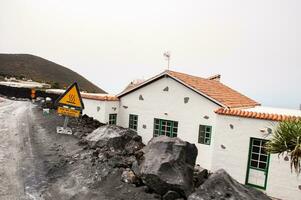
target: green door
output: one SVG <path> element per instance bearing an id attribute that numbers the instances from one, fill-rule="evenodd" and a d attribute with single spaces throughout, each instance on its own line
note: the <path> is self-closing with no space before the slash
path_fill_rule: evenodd
<path id="1" fill-rule="evenodd" d="M 177 137 L 178 126 L 178 122 L 169 120 L 157 119 L 156 117 L 154 120 L 154 132 L 153 136 L 155 137 L 160 135 L 164 135 L 170 137 Z"/>
<path id="2" fill-rule="evenodd" d="M 246 184 L 247 185 L 253 186 L 262 189 L 266 189 L 267 185 L 268 172 L 270 155 L 266 153 L 265 149 L 265 145 L 267 141 L 267 140 L 260 139 L 256 138 L 250 138 L 250 145 L 248 163 L 247 169 Z"/>

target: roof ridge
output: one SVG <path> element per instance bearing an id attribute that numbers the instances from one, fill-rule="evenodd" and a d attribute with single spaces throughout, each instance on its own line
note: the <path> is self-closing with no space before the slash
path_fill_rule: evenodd
<path id="1" fill-rule="evenodd" d="M 166 70 L 167 72 L 168 74 L 168 72 L 181 74 L 184 75 L 196 78 L 199 78 L 205 80 L 209 80 L 209 79 L 198 76 L 193 75 L 181 72 L 170 70 Z"/>

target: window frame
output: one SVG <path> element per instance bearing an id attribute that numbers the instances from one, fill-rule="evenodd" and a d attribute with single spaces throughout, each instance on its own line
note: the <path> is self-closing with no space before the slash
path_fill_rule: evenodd
<path id="1" fill-rule="evenodd" d="M 134 114 L 129 114 L 129 127 L 128 125 L 129 129 L 131 129 L 137 131 L 138 127 L 138 115 Z"/>
<path id="2" fill-rule="evenodd" d="M 201 144 L 207 145 L 211 145 L 212 131 L 212 126 L 208 125 L 199 124 L 201 125 L 199 125 L 198 138 L 198 143 Z M 209 130 L 211 131 L 207 131 L 207 128 L 211 129 Z M 201 138 L 201 133 L 203 133 L 202 137 Z M 203 132 L 201 128 L 205 128 L 203 130 Z M 210 142 L 205 142 L 208 140 Z M 208 135 L 210 136 L 207 136 Z"/>
<path id="3" fill-rule="evenodd" d="M 113 114 L 109 114 L 109 119 L 108 124 L 111 125 L 117 125 L 117 113 L 111 113 Z"/>
<path id="4" fill-rule="evenodd" d="M 160 136 L 163 135 L 170 137 L 178 137 L 178 125 L 179 125 L 178 121 L 167 120 L 165 119 L 154 118 L 153 136 L 154 137 Z"/>

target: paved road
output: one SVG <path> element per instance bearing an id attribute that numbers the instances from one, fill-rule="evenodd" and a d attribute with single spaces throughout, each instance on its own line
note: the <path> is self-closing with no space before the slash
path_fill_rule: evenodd
<path id="1" fill-rule="evenodd" d="M 33 106 L 30 102 L 24 101 L 13 101 L 0 98 L 0 164 L 0 200 L 16 200 L 39 199 L 35 189 L 40 180 L 36 178 L 39 177 L 37 169 L 32 164 L 34 159 L 34 155 L 32 150 L 31 143 L 30 132 L 32 132 L 32 126 L 34 118 L 31 107 Z"/>

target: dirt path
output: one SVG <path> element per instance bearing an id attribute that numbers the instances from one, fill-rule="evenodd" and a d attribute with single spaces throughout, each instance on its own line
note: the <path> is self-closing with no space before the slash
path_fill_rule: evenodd
<path id="1" fill-rule="evenodd" d="M 20 161 L 23 159 L 24 153 L 23 154 L 24 146 L 23 133 L 28 131 L 29 127 L 28 122 L 24 121 L 24 115 L 26 115 L 26 111 L 28 108 L 28 102 L 17 102 L 5 100 L 0 102 L 0 136 L 1 134 L 0 141 L 0 199 L 15 200 L 24 199 L 28 199 L 26 196 L 26 190 L 22 177 L 22 171 L 23 169 Z"/>
<path id="2" fill-rule="evenodd" d="M 48 120 L 46 115 L 45 119 L 35 105 L 27 101 L 13 101 L 1 98 L 0 105 L 0 178 L 0 200 L 42 200 L 41 193 L 49 184 L 49 170 L 60 163 L 60 158 L 68 151 L 72 153 L 73 150 L 79 150 L 80 148 L 77 144 L 77 139 L 55 134 L 55 126 L 59 124 L 62 119 L 56 116 L 56 120 Z M 42 127 L 43 123 L 47 130 Z"/>
<path id="3" fill-rule="evenodd" d="M 156 199 L 153 194 L 144 193 L 144 187 L 136 187 L 121 181 L 121 174 L 124 169 L 120 168 L 114 168 L 114 158 L 111 162 L 95 162 L 94 150 L 78 145 L 79 139 L 71 135 L 62 135 L 56 133 L 56 127 L 63 124 L 64 118 L 59 116 L 53 110 L 51 114 L 44 116 L 41 109 L 37 106 L 28 101 L 12 101 L 0 98 L 0 200 L 89 200 L 125 200 L 129 199 L 134 200 L 151 200 Z"/>

